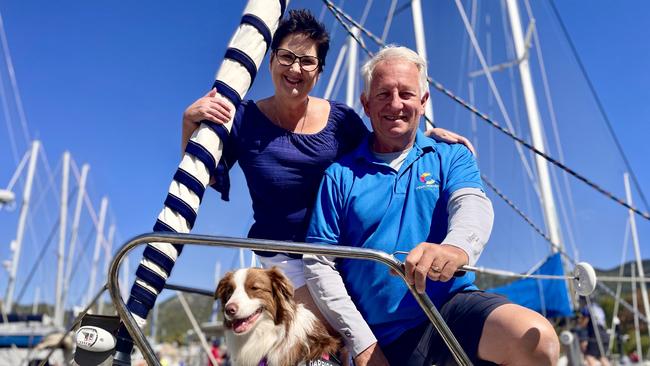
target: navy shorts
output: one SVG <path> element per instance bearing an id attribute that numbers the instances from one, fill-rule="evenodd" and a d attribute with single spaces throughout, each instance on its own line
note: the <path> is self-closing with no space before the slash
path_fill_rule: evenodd
<path id="1" fill-rule="evenodd" d="M 441 315 L 474 365 L 493 365 L 477 359 L 478 347 L 484 324 L 489 314 L 498 306 L 510 303 L 506 298 L 500 295 L 478 291 L 470 291 L 456 294 L 439 309 Z M 418 326 L 409 330 L 401 335 L 396 341 L 381 347 L 391 366 L 393 365 L 421 366 L 425 365 L 430 366 L 434 364 L 439 366 L 456 364 L 452 354 L 440 336 L 435 330 L 431 322 L 427 320 Z"/>

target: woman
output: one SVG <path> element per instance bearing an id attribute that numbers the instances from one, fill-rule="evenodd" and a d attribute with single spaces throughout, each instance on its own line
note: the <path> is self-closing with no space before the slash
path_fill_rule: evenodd
<path id="1" fill-rule="evenodd" d="M 236 111 L 230 137 L 224 144 L 222 162 L 225 174 L 216 177 L 214 186 L 227 200 L 229 183 L 226 171 L 238 161 L 246 178 L 253 205 L 254 222 L 247 236 L 254 238 L 303 242 L 315 197 L 324 171 L 334 160 L 356 147 L 369 132 L 358 115 L 345 104 L 309 96 L 322 71 L 329 46 L 329 37 L 324 27 L 307 10 L 293 10 L 280 24 L 273 39 L 269 66 L 275 90 L 274 95 L 256 102 L 244 101 Z M 215 97 L 217 90 L 213 90 L 187 108 L 183 116 L 182 149 L 202 119 L 224 124 L 232 116 L 226 103 Z M 264 267 L 279 266 L 295 285 L 296 299 L 318 314 L 305 285 L 302 261 L 297 255 L 257 252 Z M 441 129 L 436 129 L 433 134 L 450 142 L 462 142 L 469 146 L 469 142 L 462 137 Z"/>

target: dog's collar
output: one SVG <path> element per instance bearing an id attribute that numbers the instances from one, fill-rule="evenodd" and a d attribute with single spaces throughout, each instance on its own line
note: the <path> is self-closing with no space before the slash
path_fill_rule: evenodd
<path id="1" fill-rule="evenodd" d="M 268 366 L 268 362 L 266 357 L 264 357 L 260 362 L 258 365 L 259 366 Z"/>

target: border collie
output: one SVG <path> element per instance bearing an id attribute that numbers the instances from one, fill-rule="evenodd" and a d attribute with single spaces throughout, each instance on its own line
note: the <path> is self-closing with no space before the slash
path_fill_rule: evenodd
<path id="1" fill-rule="evenodd" d="M 314 315 L 301 304 L 296 304 L 293 298 L 294 288 L 285 275 L 278 269 L 274 267 L 270 269 L 249 268 L 227 273 L 219 283 L 214 297 L 221 301 L 221 308 L 224 314 L 225 337 L 231 359 L 236 366 L 292 366 L 311 361 L 320 359 L 322 355 L 333 354 L 339 349 L 340 342 L 328 334 L 326 328 Z"/>

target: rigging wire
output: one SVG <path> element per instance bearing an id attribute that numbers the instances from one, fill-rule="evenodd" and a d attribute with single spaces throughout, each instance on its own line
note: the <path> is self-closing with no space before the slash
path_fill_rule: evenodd
<path id="1" fill-rule="evenodd" d="M 624 275 L 624 268 L 625 260 L 627 252 L 627 247 L 630 233 L 631 229 L 631 224 L 629 218 L 626 222 L 626 226 L 623 243 L 623 248 L 621 254 L 621 258 L 618 276 L 621 277 Z M 615 334 L 615 330 L 616 324 L 615 320 L 618 318 L 618 308 L 619 306 L 618 301 L 615 301 L 614 306 L 612 313 L 612 322 L 610 328 L 611 329 L 610 336 L 610 346 L 608 350 L 608 357 L 611 353 L 613 344 L 613 338 Z M 619 282 L 616 287 L 616 300 L 620 296 L 622 289 L 622 283 Z"/>
<path id="2" fill-rule="evenodd" d="M 24 294 L 41 262 L 46 256 L 46 252 L 51 244 L 56 233 L 60 222 L 60 215 L 52 226 L 52 228 L 42 248 L 30 270 L 29 274 L 22 287 L 14 303 L 19 303 L 21 299 Z M 70 204 L 76 191 L 79 187 L 75 187 L 72 191 L 68 200 L 68 204 Z"/>
<path id="3" fill-rule="evenodd" d="M 18 179 L 27 162 L 28 157 L 31 155 L 31 150 L 27 150 L 20 161 L 17 165 L 17 167 L 7 186 L 6 185 L 6 190 L 12 191 L 14 185 Z"/>
<path id="4" fill-rule="evenodd" d="M 650 210 L 650 207 L 641 187 L 625 153 L 622 148 L 622 146 L 612 126 L 611 122 L 597 93 L 590 79 L 573 42 L 555 4 L 553 0 L 549 2 L 557 19 L 561 29 L 567 41 L 580 70 L 593 96 L 597 106 L 602 116 L 611 135 L 628 171 L 632 178 L 639 195 L 645 206 L 646 210 Z M 650 217 L 643 216 L 647 219 L 650 219 Z M 638 215 L 639 211 L 634 210 Z"/>
<path id="5" fill-rule="evenodd" d="M 471 105 L 448 89 L 442 84 L 428 76 L 428 82 L 440 91 L 470 111 L 478 116 L 487 123 L 512 139 L 548 161 L 559 168 L 565 171 L 580 181 L 607 197 L 637 214 L 645 219 L 650 221 L 650 213 L 642 211 L 616 196 L 606 190 L 549 155 L 539 150 L 509 130 L 503 127 L 486 115 L 478 110 L 475 106 Z M 373 54 L 354 33 L 351 29 L 349 25 L 344 22 L 339 14 L 346 15 L 329 0 L 323 0 L 335 17 L 347 31 L 349 35 L 357 41 L 361 47 L 368 55 L 372 56 Z M 355 25 L 359 30 L 375 41 L 379 39 L 366 29 Z M 380 42 L 379 46 L 386 46 Z"/>
<path id="6" fill-rule="evenodd" d="M 78 256 L 81 260 L 86 253 L 87 249 L 91 246 L 90 243 L 94 234 L 96 233 L 96 228 L 92 227 L 89 231 L 85 240 L 84 241 Z M 84 288 L 84 290 L 80 292 L 81 294 L 76 302 L 76 303 L 80 303 L 82 298 L 87 290 L 90 281 L 88 276 L 88 280 L 85 286 L 79 287 L 80 288 Z M 80 266 L 74 266 L 71 272 L 70 279 L 75 278 L 75 275 Z M 88 263 L 81 261 L 77 263 L 84 263 L 87 265 L 85 266 L 88 270 Z"/>
<path id="7" fill-rule="evenodd" d="M 28 287 L 40 264 L 42 260 L 46 257 L 45 253 L 47 249 L 48 249 L 57 230 L 58 223 L 58 219 L 53 225 L 51 230 L 45 243 L 31 268 L 29 273 L 25 281 L 22 286 L 20 291 L 14 303 L 18 304 L 21 300 L 27 287 Z"/>
<path id="8" fill-rule="evenodd" d="M 7 129 L 10 142 L 10 146 L 15 163 L 18 164 L 18 159 L 19 155 L 13 128 L 12 123 L 11 117 L 9 113 L 9 108 L 6 94 L 4 86 L 4 82 L 1 72 L 0 75 L 0 98 L 2 102 L 3 109 L 3 113 Z"/>
<path id="9" fill-rule="evenodd" d="M 384 26 L 384 28 L 382 32 L 381 41 L 385 41 L 387 37 L 395 14 L 395 10 L 397 3 L 398 0 L 392 0 L 389 8 Z"/>
<path id="10" fill-rule="evenodd" d="M 33 206 L 31 210 L 35 213 L 38 212 L 45 201 L 48 197 L 49 191 L 53 189 L 56 190 L 55 184 L 56 175 L 50 175 L 49 179 L 45 188 L 39 187 L 41 188 L 39 198 Z M 59 171 L 60 165 L 61 167 L 62 160 L 59 160 L 56 167 L 56 171 Z M 52 220 L 46 210 L 47 220 L 50 221 Z M 52 195 L 56 197 L 56 193 Z"/>
<path id="11" fill-rule="evenodd" d="M 468 69 L 473 61 L 470 57 L 472 50 L 470 47 L 467 52 L 461 52 L 459 65 L 461 70 Z M 475 29 L 477 9 L 476 0 L 472 0 L 471 7 L 471 23 L 473 28 Z M 453 116 L 451 119 L 453 122 L 453 128 L 458 131 L 458 123 L 460 111 L 460 108 L 453 108 Z M 478 145 L 476 139 L 476 131 L 474 128 L 474 124 L 472 121 L 471 127 L 472 139 L 473 139 L 472 143 L 478 151 Z M 456 90 L 461 90 L 463 83 L 463 73 L 459 72 L 457 77 Z M 466 38 L 462 37 L 462 43 L 460 49 L 462 50 L 466 48 Z M 470 90 L 472 81 L 468 81 L 468 88 Z M 382 40 L 386 41 L 383 37 Z"/>
<path id="12" fill-rule="evenodd" d="M 23 136 L 27 145 L 31 139 L 29 135 L 29 131 L 20 95 L 18 88 L 10 52 L 5 31 L 4 24 L 1 12 L 0 13 L 0 37 L 2 44 L 3 51 L 7 68 L 15 98 L 17 110 L 21 124 Z"/>

